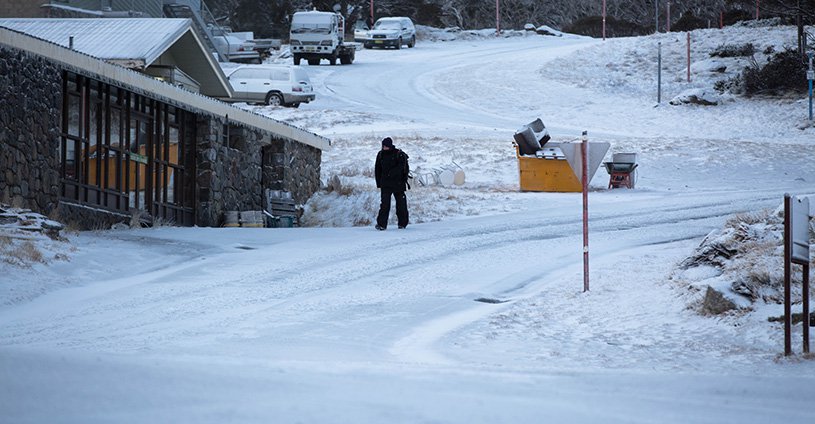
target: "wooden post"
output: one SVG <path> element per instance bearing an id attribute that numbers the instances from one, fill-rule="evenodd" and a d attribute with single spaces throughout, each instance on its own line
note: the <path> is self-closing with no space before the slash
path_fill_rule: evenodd
<path id="1" fill-rule="evenodd" d="M 803 327 L 803 353 L 806 354 L 810 352 L 809 333 L 810 326 L 809 297 L 809 272 L 810 270 L 808 262 L 803 265 L 803 291 L 802 289 L 803 297 Z"/>
<path id="2" fill-rule="evenodd" d="M 791 223 L 791 198 L 789 194 L 785 194 L 784 199 L 784 295 L 784 353 L 786 357 L 792 354 L 791 342 L 791 256 L 792 238 L 790 225 Z"/>
<path id="3" fill-rule="evenodd" d="M 582 177 L 582 183 L 583 213 L 583 251 L 584 273 L 584 292 L 589 291 L 589 262 L 588 217 L 588 148 L 587 131 L 584 131 L 582 137 L 581 149 L 582 161 L 582 169 L 581 173 Z"/>
<path id="4" fill-rule="evenodd" d="M 691 81 L 690 71 L 691 63 L 691 41 L 690 32 L 688 32 L 687 35 L 687 82 L 690 83 Z"/>

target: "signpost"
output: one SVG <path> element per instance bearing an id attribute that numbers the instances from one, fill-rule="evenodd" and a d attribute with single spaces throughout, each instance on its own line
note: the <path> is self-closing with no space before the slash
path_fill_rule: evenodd
<path id="1" fill-rule="evenodd" d="M 813 58 L 814 54 L 810 52 L 808 55 L 809 59 L 808 63 L 807 78 L 808 82 L 809 104 L 809 120 L 812 121 L 813 119 L 813 80 L 815 80 L 815 69 L 813 69 Z"/>
<path id="2" fill-rule="evenodd" d="M 809 199 L 796 197 L 785 194 L 784 202 L 785 214 L 784 239 L 784 305 L 785 355 L 789 356 L 792 352 L 791 337 L 791 267 L 793 263 L 801 265 L 803 269 L 802 303 L 803 331 L 803 353 L 809 353 L 809 329 L 810 325 L 809 312 Z"/>
<path id="3" fill-rule="evenodd" d="M 657 80 L 658 84 L 658 104 L 662 103 L 661 102 L 661 42 L 658 42 L 658 76 Z"/>
<path id="4" fill-rule="evenodd" d="M 582 135 L 581 152 L 581 166 L 582 197 L 583 201 L 583 251 L 584 273 L 584 292 L 589 291 L 589 258 L 588 235 L 588 184 L 589 180 L 588 175 L 588 142 L 587 131 L 583 131 Z"/>

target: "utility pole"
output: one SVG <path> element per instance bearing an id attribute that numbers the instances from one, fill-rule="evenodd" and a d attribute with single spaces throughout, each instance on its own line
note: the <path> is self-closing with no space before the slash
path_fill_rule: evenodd
<path id="1" fill-rule="evenodd" d="M 659 33 L 659 0 L 655 0 L 655 33 Z"/>

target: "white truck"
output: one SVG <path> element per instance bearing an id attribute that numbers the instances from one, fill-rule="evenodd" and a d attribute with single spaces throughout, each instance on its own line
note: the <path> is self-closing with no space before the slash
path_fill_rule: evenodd
<path id="1" fill-rule="evenodd" d="M 290 36 L 290 49 L 293 56 L 293 63 L 299 66 L 301 59 L 306 59 L 309 65 L 318 65 L 322 59 L 328 60 L 331 65 L 335 65 L 339 58 L 340 64 L 351 64 L 355 57 L 355 51 L 360 47 L 360 43 L 348 42 L 344 41 L 344 19 L 341 14 L 330 12 L 310 11 L 306 12 L 296 12 L 292 17 Z"/>

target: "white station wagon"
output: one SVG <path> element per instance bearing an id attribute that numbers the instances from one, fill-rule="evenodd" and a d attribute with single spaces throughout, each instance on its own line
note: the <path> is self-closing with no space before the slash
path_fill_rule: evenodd
<path id="1" fill-rule="evenodd" d="M 229 71 L 227 75 L 234 92 L 233 97 L 221 99 L 230 102 L 262 103 L 267 105 L 297 107 L 302 103 L 308 103 L 316 98 L 307 72 L 299 66 L 287 65 L 244 65 Z"/>

